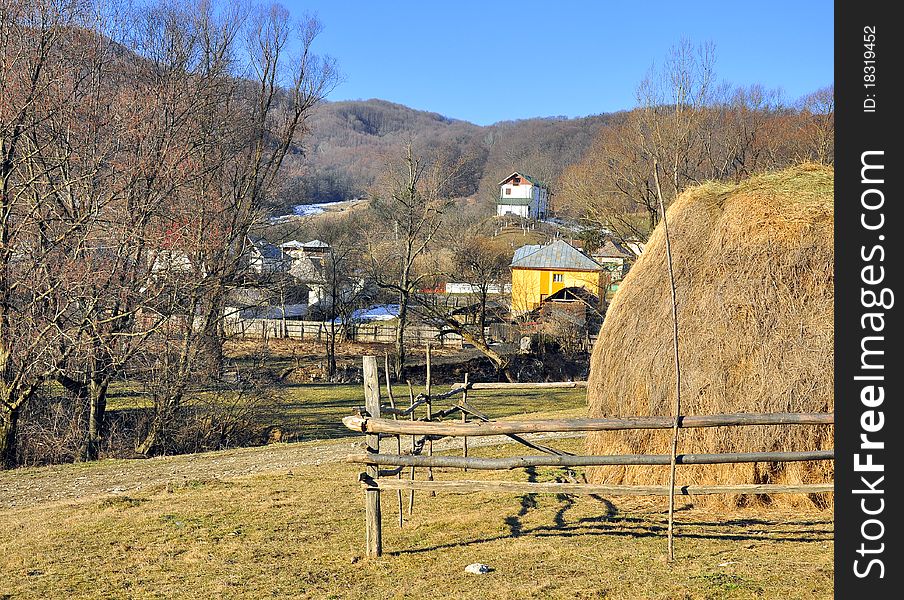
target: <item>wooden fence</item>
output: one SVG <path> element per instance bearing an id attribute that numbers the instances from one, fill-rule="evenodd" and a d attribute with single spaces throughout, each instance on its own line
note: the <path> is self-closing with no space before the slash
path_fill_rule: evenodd
<path id="1" fill-rule="evenodd" d="M 273 319 L 254 319 L 226 318 L 224 322 L 224 331 L 227 336 L 243 338 L 258 339 L 286 338 L 322 342 L 328 340 L 331 334 L 330 321 L 308 321 Z M 381 343 L 394 343 L 397 330 L 396 326 L 375 324 L 352 324 L 347 326 L 337 325 L 336 330 L 339 339 L 358 342 Z M 445 332 L 441 338 L 439 328 L 421 325 L 408 325 L 405 332 L 406 342 L 413 345 L 423 345 L 430 343 L 440 347 L 463 348 L 463 339 L 459 335 Z"/>
<path id="2" fill-rule="evenodd" d="M 474 390 L 525 387 L 574 387 L 585 382 L 553 384 L 486 384 L 466 381 L 445 393 L 430 395 L 430 354 L 428 345 L 427 385 L 424 392 L 415 396 L 409 384 L 409 408 L 397 409 L 388 376 L 386 381 L 390 404 L 382 405 L 376 357 L 364 356 L 364 383 L 365 405 L 357 414 L 344 418 L 343 422 L 350 430 L 366 434 L 366 452 L 349 455 L 346 461 L 366 465 L 366 471 L 359 476 L 365 495 L 366 517 L 366 552 L 368 556 L 381 556 L 382 550 L 381 490 L 395 490 L 398 497 L 400 527 L 403 523 L 402 490 L 409 490 L 409 514 L 413 508 L 414 490 L 461 493 L 477 492 L 589 494 L 608 496 L 657 496 L 727 494 L 832 493 L 834 483 L 784 485 L 780 484 L 759 484 L 668 486 L 596 485 L 576 482 L 553 483 L 461 480 L 434 481 L 433 468 L 454 468 L 482 470 L 505 470 L 535 466 L 574 467 L 609 465 L 671 465 L 671 455 L 615 455 L 577 456 L 525 439 L 522 434 L 545 432 L 577 432 L 652 429 L 672 429 L 677 421 L 674 417 L 640 416 L 622 418 L 492 421 L 468 404 L 468 394 Z M 834 425 L 834 413 L 761 413 L 678 416 L 677 426 L 684 429 L 768 425 Z M 677 455 L 677 465 L 834 460 L 834 449 L 791 452 L 762 452 Z M 542 454 L 502 458 L 468 458 L 467 437 L 503 435 Z M 434 440 L 449 436 L 463 438 L 463 456 L 433 456 L 432 445 Z M 433 402 L 461 395 L 461 401 L 439 411 L 433 411 Z M 381 453 L 380 440 L 385 437 L 396 438 L 395 453 Z M 427 480 L 416 480 L 414 469 L 427 468 Z M 410 450 L 402 452 L 402 436 L 412 436 Z M 426 416 L 416 420 L 415 411 L 422 406 L 426 408 Z M 410 478 L 402 479 L 402 470 L 411 468 Z M 460 414 L 460 422 L 441 421 Z M 382 472 L 381 466 L 396 467 Z"/>

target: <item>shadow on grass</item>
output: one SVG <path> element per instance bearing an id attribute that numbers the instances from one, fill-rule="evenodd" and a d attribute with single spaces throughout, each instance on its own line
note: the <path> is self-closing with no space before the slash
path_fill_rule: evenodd
<path id="1" fill-rule="evenodd" d="M 537 507 L 536 494 L 526 494 L 519 497 L 520 507 L 518 513 L 505 519 L 505 524 L 509 529 L 511 537 L 517 537 L 523 534 L 523 529 L 521 519 L 532 509 Z M 537 483 L 537 472 L 535 467 L 527 467 L 524 470 L 527 475 L 527 482 Z"/>
<path id="2" fill-rule="evenodd" d="M 520 520 L 530 510 L 537 507 L 535 494 L 521 496 L 518 514 L 505 519 L 510 533 L 459 542 L 452 542 L 425 547 L 388 552 L 392 555 L 419 554 L 439 550 L 463 547 L 518 537 L 534 537 L 538 538 L 592 536 L 635 539 L 657 537 L 666 538 L 667 526 L 648 518 L 619 515 L 615 506 L 607 499 L 595 495 L 589 496 L 604 505 L 605 513 L 599 516 L 581 518 L 569 523 L 565 518 L 567 511 L 575 504 L 572 496 L 564 494 L 556 495 L 561 504 L 554 515 L 551 524 L 525 528 Z M 709 540 L 822 543 L 834 540 L 834 530 L 831 519 L 805 519 L 790 521 L 763 519 L 734 519 L 723 521 L 693 521 L 677 522 L 679 538 Z M 752 526 L 769 527 L 771 531 L 739 531 L 735 529 Z M 677 510 L 681 512 L 690 510 L 691 506 L 687 505 Z M 536 481 L 536 474 L 529 474 L 529 481 Z M 703 531 L 686 531 L 691 527 Z"/>

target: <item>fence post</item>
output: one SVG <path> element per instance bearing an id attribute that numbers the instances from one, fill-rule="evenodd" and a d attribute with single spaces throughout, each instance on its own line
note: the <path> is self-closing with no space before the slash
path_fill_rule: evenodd
<path id="1" fill-rule="evenodd" d="M 464 378 L 464 386 L 465 388 L 462 394 L 462 406 L 468 407 L 468 395 L 469 373 L 465 371 Z M 463 457 L 468 458 L 468 440 L 467 436 L 463 436 Z M 463 409 L 461 412 L 461 420 L 463 424 L 467 424 L 467 412 Z M 467 468 L 462 469 L 466 472 Z"/>
<path id="2" fill-rule="evenodd" d="M 380 490 L 365 490 L 366 526 L 366 554 L 370 557 L 379 557 L 382 553 L 382 538 Z M 363 356 L 363 363 L 365 406 L 367 413 L 373 418 L 380 418 L 380 388 L 376 356 Z M 379 453 L 379 434 L 368 434 L 365 439 L 369 452 Z M 371 479 L 376 480 L 379 474 L 379 466 L 370 464 L 367 468 L 367 474 Z"/>
<path id="3" fill-rule="evenodd" d="M 427 398 L 426 408 L 427 412 L 426 418 L 428 422 L 432 421 L 432 398 L 431 391 L 432 387 L 431 376 L 431 346 L 428 342 L 426 348 L 426 380 L 425 391 Z M 433 442 L 432 438 L 428 437 L 427 445 L 428 449 L 428 456 L 433 456 Z M 427 472 L 427 481 L 434 481 L 433 471 L 432 467 L 428 467 Z M 430 497 L 436 497 L 435 491 L 431 491 Z"/>

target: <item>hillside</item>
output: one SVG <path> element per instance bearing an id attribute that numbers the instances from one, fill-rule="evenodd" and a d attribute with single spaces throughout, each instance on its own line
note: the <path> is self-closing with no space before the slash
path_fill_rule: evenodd
<path id="1" fill-rule="evenodd" d="M 481 126 L 377 99 L 362 101 L 323 102 L 307 124 L 310 132 L 304 141 L 304 152 L 287 157 L 285 164 L 285 183 L 273 209 L 278 210 L 295 204 L 342 200 L 363 196 L 384 168 L 386 159 L 410 140 L 416 148 L 468 159 L 468 167 L 457 194 L 464 196 L 493 196 L 497 181 L 515 169 L 524 170 L 546 181 L 554 181 L 566 166 L 580 159 L 601 127 L 611 120 L 612 115 L 599 115 L 572 119 L 557 117 L 500 122 L 489 126 Z"/>

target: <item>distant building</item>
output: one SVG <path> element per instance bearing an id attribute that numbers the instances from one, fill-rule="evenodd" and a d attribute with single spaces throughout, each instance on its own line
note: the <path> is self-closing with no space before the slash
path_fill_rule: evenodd
<path id="1" fill-rule="evenodd" d="M 464 294 L 473 295 L 478 294 L 482 291 L 479 286 L 471 283 L 449 282 L 444 285 L 444 292 L 447 294 Z M 493 283 L 487 285 L 486 290 L 488 294 L 502 294 L 511 292 L 511 284 L 505 284 Z"/>
<path id="2" fill-rule="evenodd" d="M 248 269 L 252 272 L 265 275 L 271 274 L 285 270 L 286 266 L 281 250 L 264 239 L 251 236 L 246 236 L 246 246 Z"/>
<path id="3" fill-rule="evenodd" d="M 288 271 L 298 282 L 308 287 L 308 302 L 310 306 L 328 307 L 330 300 L 326 287 L 326 279 L 323 272 L 325 259 L 331 250 L 329 244 L 317 239 L 306 242 L 294 240 L 280 244 L 280 249 Z"/>
<path id="4" fill-rule="evenodd" d="M 303 242 L 296 240 L 289 241 L 279 245 L 285 259 L 290 259 L 307 258 L 314 262 L 318 267 L 322 266 L 323 258 L 331 251 L 331 247 L 325 242 L 316 239 L 307 242 Z"/>
<path id="5" fill-rule="evenodd" d="M 613 240 L 607 240 L 600 248 L 591 254 L 592 259 L 610 272 L 611 281 L 620 281 L 627 271 L 628 265 L 628 261 L 633 258 L 633 254 L 618 243 Z"/>
<path id="6" fill-rule="evenodd" d="M 510 215 L 532 220 L 545 219 L 548 212 L 548 188 L 531 177 L 515 172 L 499 182 L 500 193 L 496 203 L 496 216 L 503 216 Z"/>
<path id="7" fill-rule="evenodd" d="M 526 245 L 516 250 L 511 264 L 512 278 L 512 298 L 511 311 L 514 316 L 522 315 L 536 309 L 550 296 L 568 288 L 581 288 L 599 299 L 604 282 L 604 267 L 566 242 L 559 240 L 545 246 L 537 245 Z"/>

